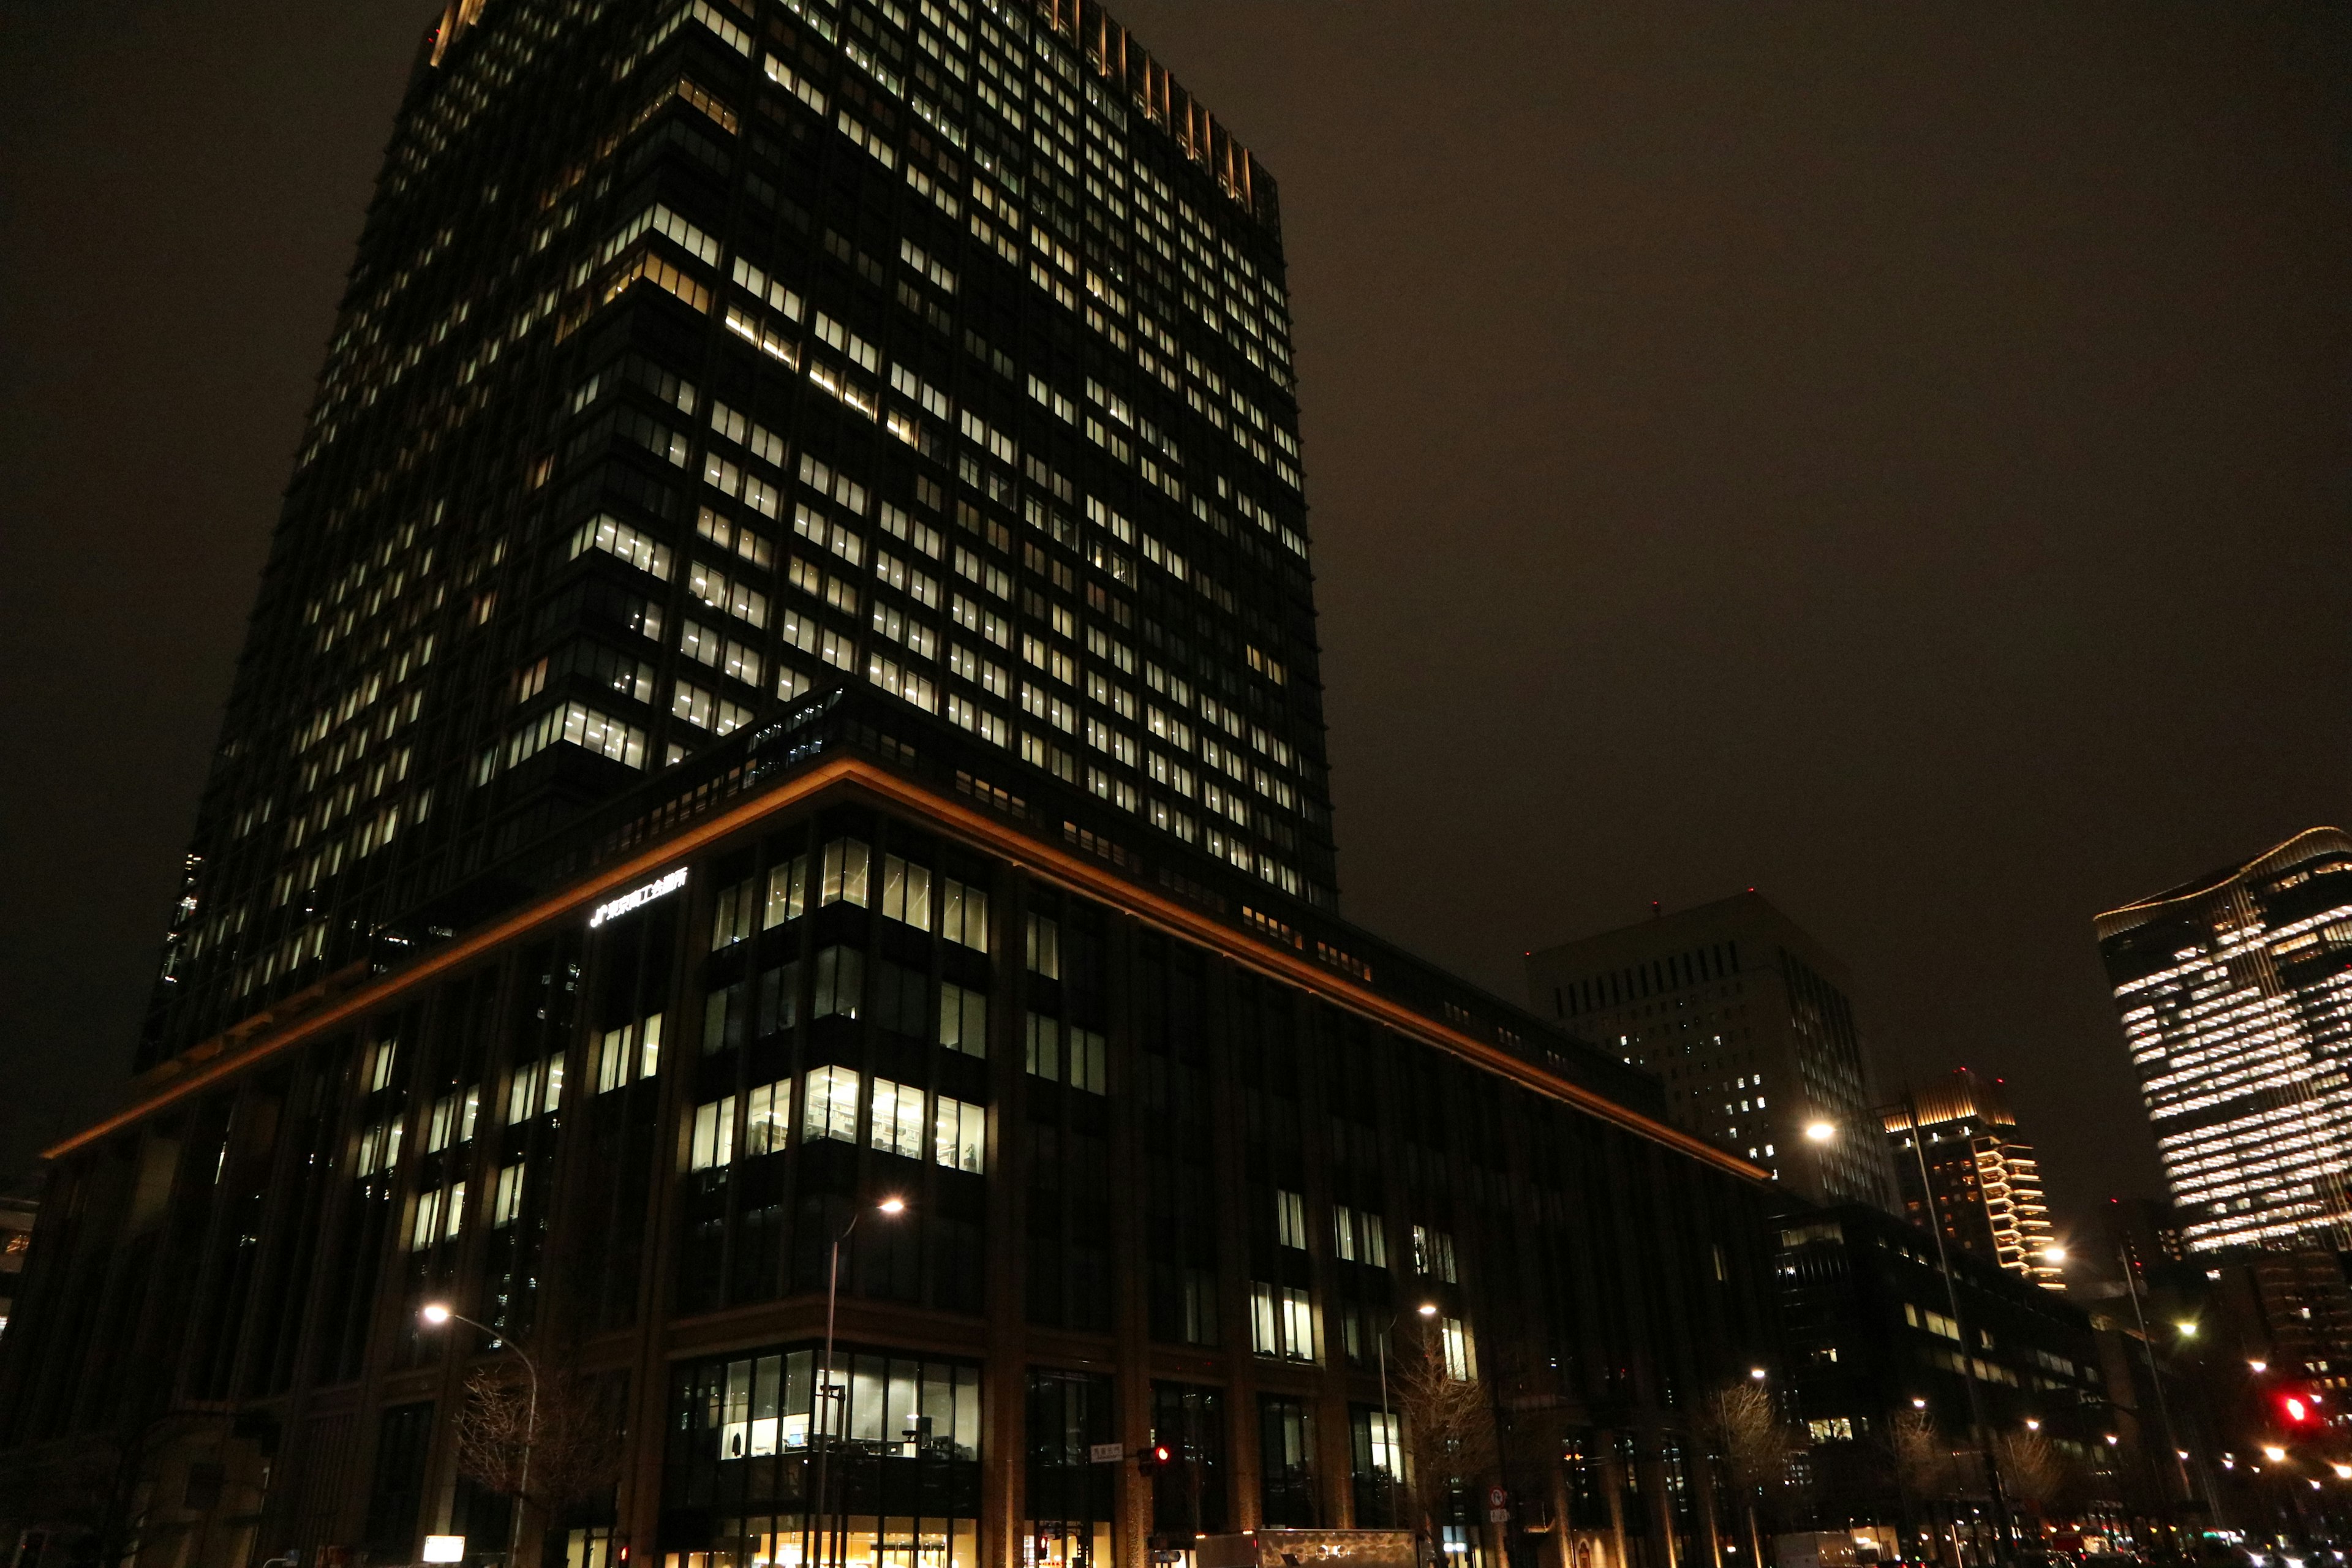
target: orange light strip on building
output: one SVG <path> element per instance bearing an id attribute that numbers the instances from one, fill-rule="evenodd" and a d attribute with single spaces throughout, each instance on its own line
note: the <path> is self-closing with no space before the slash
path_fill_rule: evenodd
<path id="1" fill-rule="evenodd" d="M 1661 1145 L 1759 1184 L 1770 1179 L 1762 1169 L 1460 1031 L 1448 1027 L 1351 982 L 1145 889 L 856 757 L 844 757 L 688 829 L 549 899 L 449 945 L 233 1055 L 226 1055 L 50 1149 L 44 1157 L 60 1159 L 379 1006 L 404 992 L 577 912 L 724 837 L 838 785 L 855 785 L 1003 856 L 1006 860 L 1276 978 Z"/>

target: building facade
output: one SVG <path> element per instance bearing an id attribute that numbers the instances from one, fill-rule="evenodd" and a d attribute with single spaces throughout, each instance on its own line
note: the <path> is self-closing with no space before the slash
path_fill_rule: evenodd
<path id="1" fill-rule="evenodd" d="M 289 1554 L 414 1562 L 425 1535 L 465 1535 L 468 1562 L 495 1561 L 520 1528 L 526 1562 L 734 1568 L 785 1563 L 1138 1568 L 1154 1534 L 1409 1520 L 1397 1471 L 1416 1440 L 1403 1372 L 1419 1352 L 1491 1389 L 1496 1457 L 1433 1510 L 1456 1561 L 1497 1563 L 1482 1476 L 1510 1487 L 1511 1553 L 1571 1539 L 1635 1568 L 1717 1560 L 1717 1477 L 1687 1425 L 1699 1398 L 1770 1352 L 1765 1174 L 1667 1125 L 1655 1081 L 1307 908 L 1243 903 L 1258 881 L 1206 856 L 1174 863 L 1115 806 L 1079 788 L 1024 796 L 979 773 L 987 742 L 859 686 L 812 694 L 392 924 L 388 962 L 149 1069 L 128 1109 L 61 1147 L 17 1321 L 0 1346 L 0 1444 L 18 1466 L 115 1463 L 153 1500 L 143 1538 L 186 1563 L 235 1568 Z M 517 1519 L 460 1461 L 470 1376 L 519 1374 L 510 1349 L 532 1355 L 575 1472 L 582 1432 L 624 1434 L 581 1494 Z M 835 1247 L 839 1261 L 837 1405 L 816 1414 Z M 1155 1475 L 1121 1458 L 1157 1440 L 1180 1457 Z"/>
<path id="2" fill-rule="evenodd" d="M 1960 1068 L 1948 1079 L 1881 1112 L 1906 1218 L 1922 1228 L 1941 1228 L 1948 1245 L 1987 1259 L 2051 1289 L 2063 1289 L 2059 1265 L 2050 1255 L 2054 1239 L 2034 1149 L 2020 1133 L 2000 1080 Z"/>
<path id="3" fill-rule="evenodd" d="M 1892 1210 L 1895 1191 L 1843 966 L 1768 900 L 1752 891 L 1526 956 L 1531 1008 L 1665 1081 L 1673 1121 L 1727 1152 L 1761 1164 L 1788 1189 L 1816 1203 L 1864 1202 Z"/>
<path id="4" fill-rule="evenodd" d="M 1873 1206 L 1852 1205 L 1788 1216 L 1779 1230 L 1778 1278 L 1794 1403 L 1814 1446 L 1811 1461 L 1827 1513 L 1857 1523 L 1893 1523 L 1940 1501 L 1965 1499 L 1990 1508 L 1993 1497 L 1974 1425 L 1978 1409 L 1996 1445 L 2038 1432 L 2093 1480 L 2092 1494 L 2114 1500 L 2110 1394 L 2092 1322 L 2079 1308 L 1979 1256 L 1952 1251 L 1949 1289 L 1931 1237 Z M 1965 1456 L 1958 1465 L 1896 1459 L 1916 1443 L 1935 1454 Z M 1898 1435 L 1907 1423 L 1922 1436 L 1906 1441 Z M 1993 1557 L 1986 1533 L 1975 1550 Z"/>
<path id="5" fill-rule="evenodd" d="M 1003 751 L 991 774 L 1075 784 L 1172 843 L 1206 851 L 1286 897 L 1332 909 L 1336 884 L 1278 203 L 1266 170 L 1089 0 L 455 0 L 421 50 L 368 215 L 231 690 L 139 1060 L 148 1067 L 377 953 L 386 920 L 827 679 L 862 679 Z"/>
<path id="6" fill-rule="evenodd" d="M 2324 826 L 2307 831 L 2249 862 L 2096 917 L 2100 949 L 2188 1247 L 2196 1253 L 2244 1246 L 2344 1247 L 2352 1237 L 2352 1200 L 2346 1184 L 2352 1156 L 2352 1080 L 2347 1077 L 2347 1047 L 2352 1047 L 2352 836 Z"/>

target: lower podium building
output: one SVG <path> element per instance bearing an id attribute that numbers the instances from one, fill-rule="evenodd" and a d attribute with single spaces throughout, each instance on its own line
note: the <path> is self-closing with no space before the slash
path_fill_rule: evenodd
<path id="1" fill-rule="evenodd" d="M 1656 1082 L 1213 858 L 1150 852 L 1115 799 L 1013 794 L 989 775 L 999 752 L 898 704 L 838 689 L 735 734 L 548 840 L 493 853 L 376 934 L 375 956 L 140 1078 L 124 1110 L 60 1146 L 0 1365 L 0 1457 L 41 1528 L 173 1568 L 462 1561 L 706 1568 L 1132 1568 L 1205 1533 L 1265 1526 L 1433 1525 L 1450 1561 L 1678 1568 L 1740 1539 L 1692 1412 L 1769 1354 L 1772 1320 L 1764 1173 L 1667 1125 Z M 557 773 L 599 760 L 558 745 L 523 764 Z M 1479 1398 L 1432 1397 L 1431 1368 Z"/>

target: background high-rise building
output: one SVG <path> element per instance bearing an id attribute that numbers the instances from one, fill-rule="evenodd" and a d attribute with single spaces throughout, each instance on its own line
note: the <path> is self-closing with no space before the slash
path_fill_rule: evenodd
<path id="1" fill-rule="evenodd" d="M 2192 1252 L 2238 1246 L 2291 1246 L 2309 1240 L 2341 1248 L 2352 1237 L 2347 1175 L 2352 1164 L 2352 1080 L 2347 1079 L 2347 1047 L 2352 1047 L 2352 837 L 2331 826 L 2307 830 L 2256 858 L 2096 917 L 2100 949 L 2186 1241 Z"/>
<path id="2" fill-rule="evenodd" d="M 2020 1132 L 2000 1080 L 1963 1068 L 1902 1101 L 1886 1107 L 1881 1113 L 1905 1215 L 1917 1226 L 1941 1227 L 1948 1243 L 2053 1289 L 2063 1289 L 2060 1268 L 2046 1256 L 2054 1239 L 2034 1149 Z M 1924 1188 L 1919 1172 L 1923 1154 L 1927 1177 Z"/>
<path id="3" fill-rule="evenodd" d="M 1243 868 L 1271 894 L 1331 909 L 1336 888 L 1278 203 L 1265 169 L 1095 5 L 919 7 L 455 0 L 421 53 L 366 222 L 272 545 L 198 817 L 141 1063 L 148 1065 L 382 953 L 384 921 L 494 858 L 830 678 L 864 680 L 1002 749 L 1003 779 L 1055 778 L 1111 803 L 1170 854 Z"/>
<path id="4" fill-rule="evenodd" d="M 1787 1186 L 1817 1203 L 1864 1202 L 1892 1210 L 1895 1190 L 1843 966 L 1761 895 L 1749 892 L 1526 955 L 1531 1007 L 1586 1039 L 1664 1079 L 1675 1122 L 1729 1152 L 1766 1166 Z"/>

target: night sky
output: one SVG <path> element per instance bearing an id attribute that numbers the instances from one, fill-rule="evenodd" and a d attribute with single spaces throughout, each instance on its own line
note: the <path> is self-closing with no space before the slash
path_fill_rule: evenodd
<path id="1" fill-rule="evenodd" d="M 1517 998 L 1520 952 L 1756 885 L 1848 962 L 1884 1088 L 1965 1063 L 2008 1076 L 2064 1218 L 2159 1184 L 2092 943 L 2092 914 L 2346 817 L 2352 391 L 2352 11 L 2331 5 L 1252 5 L 1137 0 L 1118 13 L 1282 182 L 1348 915 Z M 0 1173 L 117 1094 L 275 509 L 425 5 L 383 0 L 11 5 L 0 32 Z"/>

